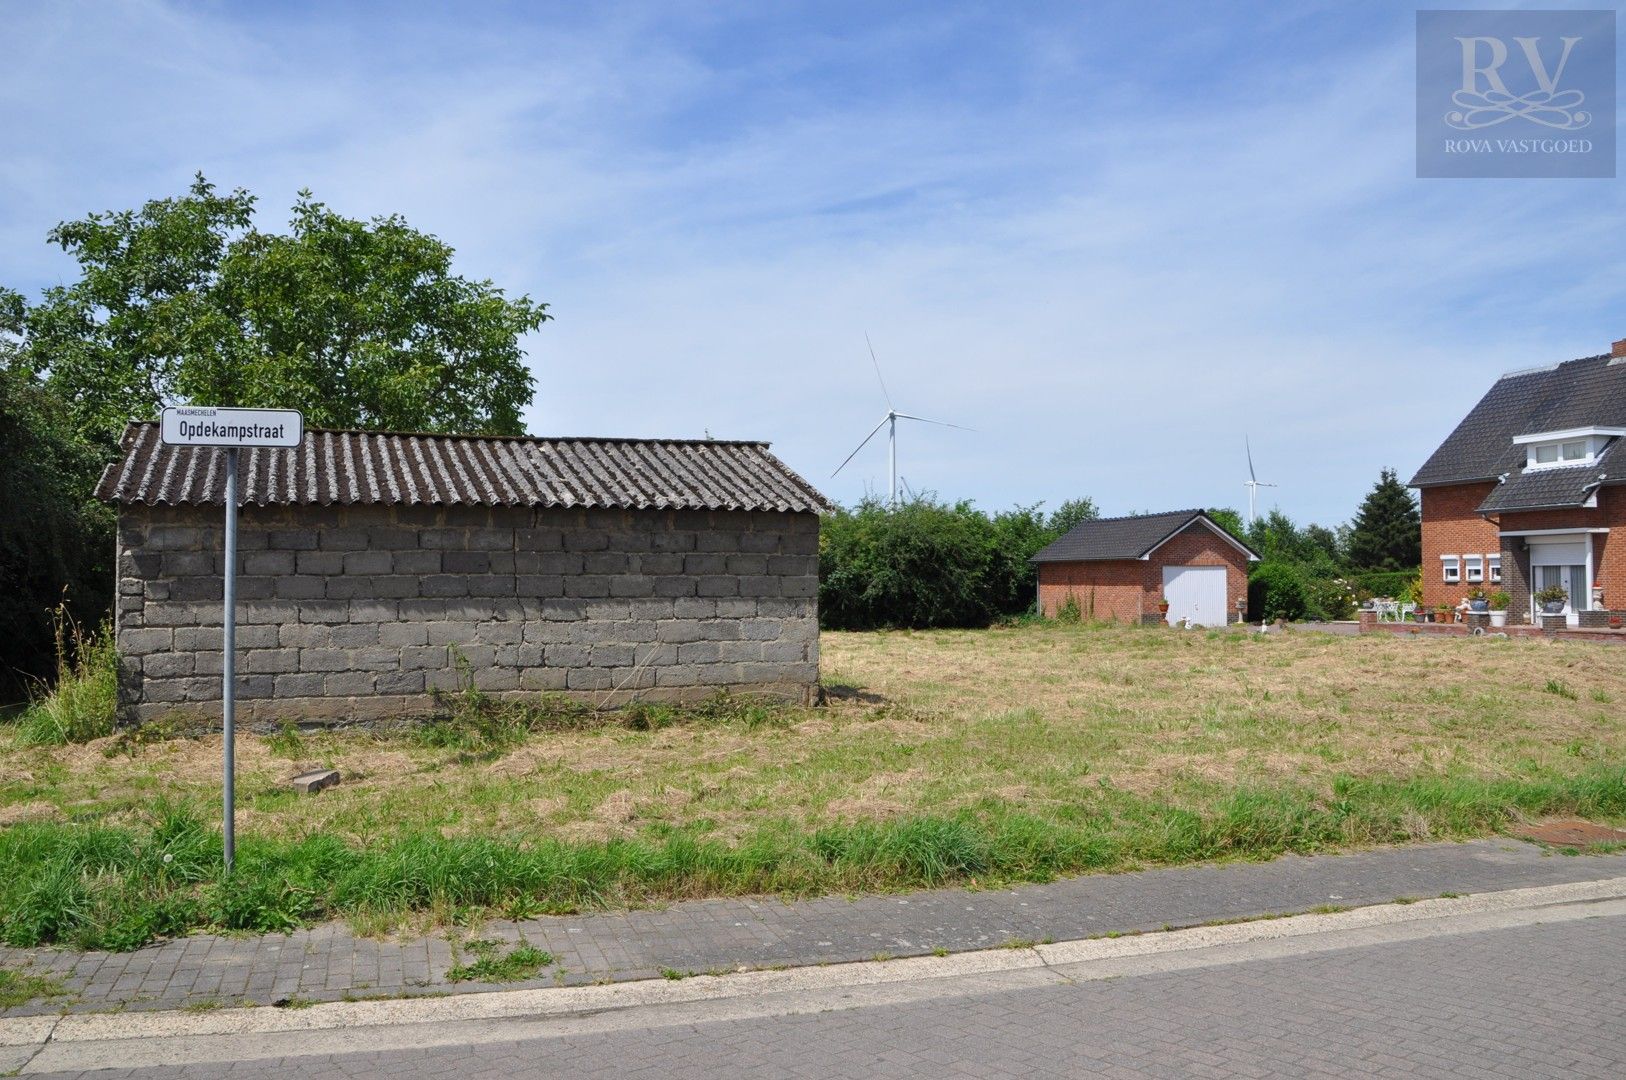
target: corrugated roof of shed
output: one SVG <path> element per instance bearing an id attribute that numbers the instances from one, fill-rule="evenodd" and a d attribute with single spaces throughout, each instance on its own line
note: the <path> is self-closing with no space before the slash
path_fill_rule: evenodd
<path id="1" fill-rule="evenodd" d="M 243 449 L 238 462 L 239 500 L 244 505 L 465 505 L 469 506 L 817 512 L 831 506 L 819 492 L 768 451 L 768 443 L 747 441 L 473 436 L 307 429 L 301 447 Z M 121 459 L 106 467 L 96 495 L 107 502 L 164 505 L 223 505 L 225 453 L 221 448 L 165 446 L 157 422 L 130 423 L 123 436 Z"/>

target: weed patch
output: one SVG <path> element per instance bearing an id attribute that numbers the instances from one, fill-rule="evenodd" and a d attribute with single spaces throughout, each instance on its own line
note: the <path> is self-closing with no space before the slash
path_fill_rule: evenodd
<path id="1" fill-rule="evenodd" d="M 0 967 L 0 1009 L 17 1007 L 41 1000 L 51 1000 L 69 996 L 69 992 L 59 980 L 25 971 Z"/>
<path id="2" fill-rule="evenodd" d="M 1577 700 L 1578 696 L 1575 690 L 1563 681 L 1555 678 L 1549 678 L 1546 682 L 1544 692 L 1569 700 Z"/>
<path id="3" fill-rule="evenodd" d="M 523 942 L 504 952 L 502 942 L 488 939 L 476 939 L 464 943 L 462 947 L 470 957 L 468 961 L 448 969 L 446 979 L 452 982 L 475 981 L 489 983 L 511 982 L 532 979 L 545 967 L 554 963 L 553 955 Z"/>
<path id="4" fill-rule="evenodd" d="M 86 742 L 112 733 L 115 721 L 118 659 L 110 626 L 97 631 L 84 631 L 60 605 L 53 613 L 57 667 L 55 686 L 41 689 L 23 711 L 16 724 L 16 741 L 23 746 L 57 745 Z"/>

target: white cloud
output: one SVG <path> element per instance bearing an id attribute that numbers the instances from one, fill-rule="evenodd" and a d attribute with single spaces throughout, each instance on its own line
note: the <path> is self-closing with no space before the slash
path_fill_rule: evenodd
<path id="1" fill-rule="evenodd" d="M 975 434 L 914 425 L 900 433 L 900 469 L 914 487 L 996 506 L 1092 494 L 1109 512 L 1242 502 L 1242 431 L 1290 514 L 1327 521 L 1347 516 L 1382 465 L 1414 469 L 1500 369 L 1597 351 L 1626 328 L 1607 324 L 1621 297 L 1618 188 L 1597 182 L 1443 182 L 1412 179 L 1409 21 L 1339 51 L 1294 48 L 1296 35 L 1326 12 L 1275 25 L 1273 60 L 1238 63 L 1223 88 L 1159 86 L 1115 43 L 1071 27 L 1015 29 L 988 51 L 1007 67 L 917 84 L 885 76 L 925 48 L 951 50 L 968 17 L 804 34 L 718 47 L 719 17 L 651 10 L 538 25 L 479 15 L 445 23 L 408 11 L 395 22 L 313 13 L 303 23 L 229 21 L 226 10 L 145 5 L 48 9 L 17 19 L 20 63 L 0 78 L 0 107 L 17 120 L 0 174 L 0 229 L 9 283 L 36 287 L 67 270 L 39 241 L 54 220 L 180 190 L 193 170 L 255 191 L 273 222 L 302 185 L 348 214 L 398 211 L 459 247 L 462 269 L 549 301 L 557 318 L 534 337 L 535 431 L 771 437 L 790 463 L 843 501 L 885 484 L 885 447 L 876 442 L 833 483 L 828 474 L 885 409 L 862 343 L 871 332 L 899 407 L 978 428 Z M 1172 57 L 1204 56 L 1227 45 L 1226 26 L 1213 21 L 1168 41 Z"/>

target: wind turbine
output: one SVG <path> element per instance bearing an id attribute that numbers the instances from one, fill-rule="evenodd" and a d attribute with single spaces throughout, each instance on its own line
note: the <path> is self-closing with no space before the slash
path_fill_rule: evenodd
<path id="1" fill-rule="evenodd" d="M 1256 498 L 1258 487 L 1277 487 L 1277 484 L 1257 481 L 1253 463 L 1251 457 L 1251 445 L 1245 435 L 1245 443 L 1250 479 L 1244 483 L 1248 489 L 1249 497 L 1248 525 L 1251 530 L 1256 514 Z"/>
<path id="2" fill-rule="evenodd" d="M 873 346 L 866 332 L 865 336 L 876 374 L 889 409 L 881 420 L 831 475 L 833 479 L 883 427 L 888 427 L 889 461 L 889 507 L 896 504 L 898 481 L 896 453 L 896 433 L 898 420 L 911 420 L 969 431 L 975 430 L 951 423 L 899 412 L 895 408 L 881 372 Z"/>

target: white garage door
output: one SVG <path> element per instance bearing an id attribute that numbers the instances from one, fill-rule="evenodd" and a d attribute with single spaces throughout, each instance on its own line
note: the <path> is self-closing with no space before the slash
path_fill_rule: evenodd
<path id="1" fill-rule="evenodd" d="M 1170 605 L 1167 617 L 1169 624 L 1178 624 L 1183 618 L 1193 624 L 1207 626 L 1226 626 L 1229 620 L 1225 566 L 1182 567 L 1168 566 L 1163 568 L 1164 594 Z"/>

